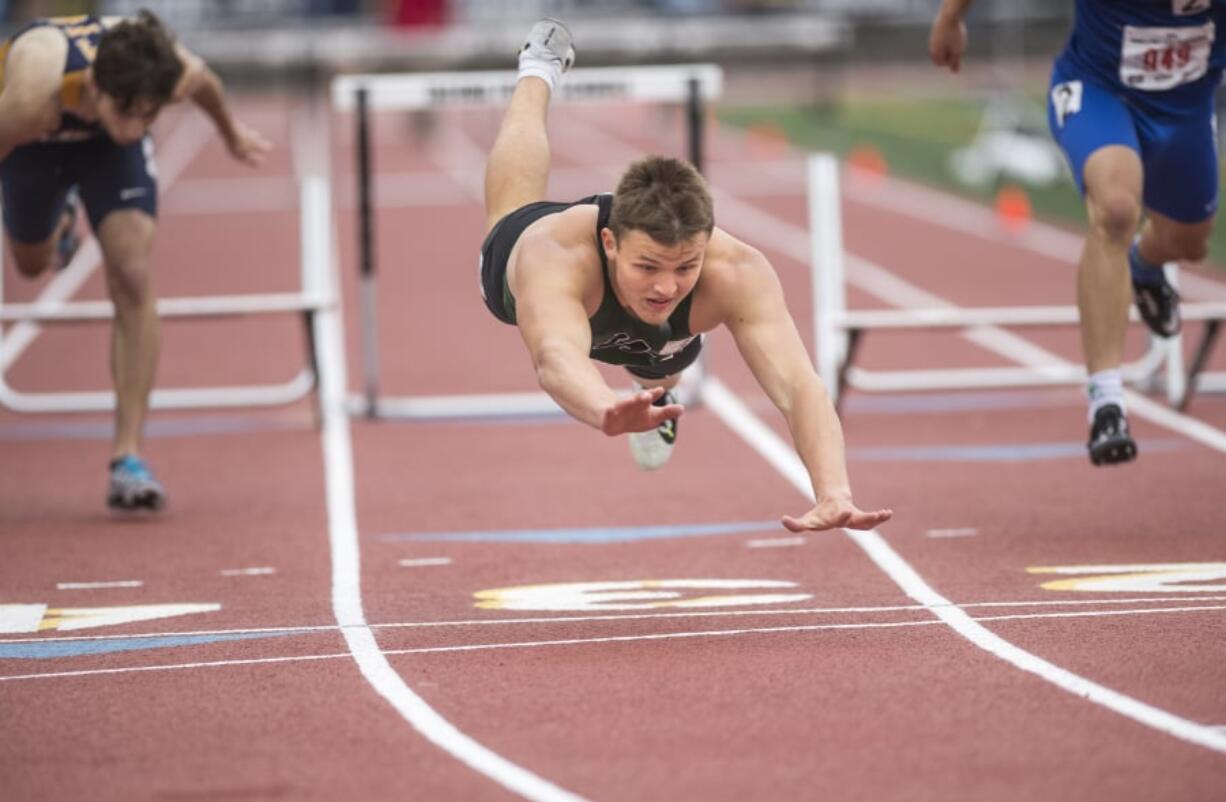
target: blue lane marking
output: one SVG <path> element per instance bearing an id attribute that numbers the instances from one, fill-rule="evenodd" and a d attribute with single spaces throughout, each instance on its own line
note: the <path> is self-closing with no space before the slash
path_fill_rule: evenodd
<path id="1" fill-rule="evenodd" d="M 136 638 L 125 638 L 83 641 L 61 641 L 10 643 L 0 643 L 0 659 L 48 659 L 154 649 L 286 636 L 296 634 L 290 631 L 276 632 L 167 636 Z"/>
<path id="2" fill-rule="evenodd" d="M 856 448 L 848 449 L 848 458 L 863 461 L 1017 462 L 1076 458 L 1088 460 L 1086 446 L 1080 443 L 1050 442 L 1049 443 L 981 445 Z M 1182 450 L 1187 444 L 1179 439 L 1152 439 L 1147 438 L 1138 443 L 1141 454 Z"/>
<path id="3" fill-rule="evenodd" d="M 460 532 L 418 533 L 399 533 L 382 535 L 378 538 L 385 541 L 438 541 L 544 543 L 598 543 L 625 542 L 655 539 L 728 534 L 779 530 L 780 524 L 776 521 L 739 523 L 659 526 L 574 528 L 527 530 L 503 530 Z"/>

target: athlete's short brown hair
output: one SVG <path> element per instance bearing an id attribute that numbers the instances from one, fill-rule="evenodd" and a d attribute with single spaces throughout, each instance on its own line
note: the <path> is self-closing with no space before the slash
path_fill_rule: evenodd
<path id="1" fill-rule="evenodd" d="M 142 9 L 135 18 L 126 19 L 105 31 L 100 38 L 93 66 L 93 81 L 101 92 L 111 97 L 121 113 L 128 113 L 148 102 L 155 112 L 168 102 L 183 74 L 184 66 L 176 51 L 174 38 L 153 12 Z"/>
<path id="2" fill-rule="evenodd" d="M 611 211 L 609 227 L 618 239 L 626 231 L 641 231 L 658 243 L 672 245 L 691 240 L 700 233 L 710 234 L 714 226 L 713 204 L 704 179 L 692 165 L 679 159 L 654 156 L 638 160 L 626 170 L 617 187 Z"/>

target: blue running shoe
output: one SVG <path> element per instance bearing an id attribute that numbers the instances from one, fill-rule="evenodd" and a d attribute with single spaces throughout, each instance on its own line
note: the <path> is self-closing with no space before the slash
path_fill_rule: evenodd
<path id="1" fill-rule="evenodd" d="M 111 508 L 129 510 L 140 509 L 159 510 L 166 504 L 166 494 L 164 488 L 154 477 L 144 461 L 132 454 L 111 461 L 109 481 L 108 504 Z"/>
<path id="2" fill-rule="evenodd" d="M 77 191 L 74 187 L 69 193 L 66 199 L 63 211 L 63 226 L 56 243 L 57 269 L 63 270 L 70 264 L 81 244 L 81 237 L 77 230 L 77 222 L 80 202 Z"/>

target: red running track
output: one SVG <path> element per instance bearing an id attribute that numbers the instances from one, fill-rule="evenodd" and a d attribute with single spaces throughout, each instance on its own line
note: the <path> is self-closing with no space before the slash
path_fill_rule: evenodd
<path id="1" fill-rule="evenodd" d="M 1121 470 L 1093 470 L 1083 456 L 1084 410 L 1075 388 L 850 395 L 843 415 L 856 498 L 897 512 L 874 538 L 833 533 L 795 538 L 772 522 L 808 502 L 758 447 L 786 433 L 722 334 L 709 340 L 709 368 L 766 430 L 747 440 L 719 400 L 685 415 L 675 460 L 657 475 L 637 472 L 623 446 L 566 421 L 377 422 L 340 415 L 341 387 L 361 388 L 347 120 L 334 120 L 332 152 L 345 326 L 320 326 L 326 393 L 319 427 L 311 399 L 266 411 L 154 413 L 147 452 L 173 497 L 159 518 L 110 516 L 101 505 L 109 425 L 104 415 L 0 415 L 0 707 L 7 735 L 0 750 L 0 785 L 12 799 L 476 799 L 1217 800 L 1226 786 L 1226 696 L 1222 692 L 1226 574 L 1217 491 L 1226 459 L 1213 441 L 1137 418 L 1142 459 Z M 528 391 L 534 382 L 516 332 L 489 319 L 474 291 L 482 150 L 493 136 L 496 113 L 441 115 L 432 138 L 394 118 L 376 126 L 382 388 L 390 396 Z M 160 132 L 163 169 L 176 151 L 182 167 L 165 184 L 157 279 L 162 296 L 293 290 L 299 263 L 293 152 L 297 108 L 285 99 L 252 98 L 242 111 L 283 145 L 264 171 L 239 170 L 183 116 Z M 1040 227 L 1012 238 L 946 198 L 888 182 L 844 190 L 847 252 L 890 273 L 854 272 L 848 298 L 855 308 L 893 306 L 922 291 L 958 305 L 1070 302 L 1074 235 Z M 713 127 L 709 144 L 719 223 L 762 248 L 779 269 L 802 332 L 810 334 L 803 167 L 797 154 L 770 154 L 737 132 Z M 168 324 L 159 387 L 286 381 L 303 361 L 303 334 L 292 319 Z M 612 107 L 554 114 L 555 196 L 571 197 L 609 188 L 627 159 L 645 150 L 678 150 L 680 114 Z M 106 387 L 102 327 L 48 328 L 16 357 L 8 378 L 24 391 Z M 1010 365 L 1008 358 L 952 332 L 871 336 L 861 363 L 876 368 Z M 1075 331 L 1024 332 L 1029 343 L 1076 362 Z M 1191 414 L 1221 435 L 1226 399 L 1202 395 Z M 8 275 L 5 291 L 24 299 L 46 290 Z M 102 296 L 96 272 L 77 295 Z"/>

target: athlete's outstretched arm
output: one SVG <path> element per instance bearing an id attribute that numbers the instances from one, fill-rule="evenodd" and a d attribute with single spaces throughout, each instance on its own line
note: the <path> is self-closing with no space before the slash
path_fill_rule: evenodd
<path id="1" fill-rule="evenodd" d="M 610 388 L 590 359 L 591 333 L 583 303 L 579 271 L 574 268 L 575 255 L 547 237 L 528 232 L 521 237 L 518 248 L 515 291 L 518 326 L 533 362 L 540 386 L 572 417 L 611 436 L 654 429 L 666 420 L 678 417 L 684 409 L 679 405 L 653 407 L 651 403 L 664 393 L 663 387 L 643 391 L 622 399 Z"/>
<path id="2" fill-rule="evenodd" d="M 783 293 L 775 272 L 761 253 L 737 242 L 731 270 L 726 271 L 711 288 L 722 303 L 724 320 L 757 381 L 785 418 L 797 451 L 808 472 L 817 504 L 801 517 L 782 516 L 782 524 L 791 531 L 822 530 L 843 527 L 870 529 L 892 517 L 892 510 L 863 511 L 854 504 L 845 462 L 844 442 L 841 425 L 824 385 L 815 372 L 784 301 Z"/>
<path id="3" fill-rule="evenodd" d="M 966 48 L 967 34 L 964 17 L 974 0 L 943 0 L 934 18 L 930 33 L 929 46 L 930 57 L 936 66 L 949 66 L 950 71 L 956 73 L 960 70 L 961 60 Z"/>
<path id="4" fill-rule="evenodd" d="M 175 48 L 184 66 L 184 74 L 175 90 L 173 102 L 189 98 L 211 118 L 233 157 L 247 164 L 259 165 L 272 145 L 258 132 L 233 117 L 226 102 L 223 88 L 220 79 L 202 60 L 178 43 Z"/>

